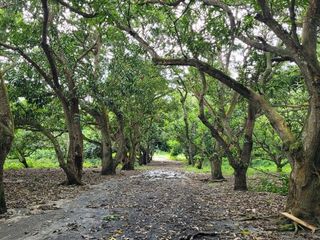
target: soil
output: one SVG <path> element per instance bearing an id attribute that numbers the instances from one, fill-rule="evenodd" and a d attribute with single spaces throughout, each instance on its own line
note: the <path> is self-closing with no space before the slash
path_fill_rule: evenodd
<path id="1" fill-rule="evenodd" d="M 181 163 L 164 159 L 157 159 L 149 165 L 148 170 L 132 171 L 122 171 L 115 176 L 102 177 L 97 169 L 86 170 L 84 177 L 85 186 L 78 187 L 57 185 L 64 180 L 63 173 L 58 170 L 37 170 L 7 171 L 5 176 L 8 205 L 11 209 L 0 220 L 0 240 L 35 240 L 54 239 L 58 240 L 105 239 L 218 239 L 320 239 L 319 233 L 313 234 L 306 231 L 299 231 L 296 235 L 292 232 L 281 232 L 277 223 L 279 219 L 279 212 L 284 209 L 285 197 L 273 193 L 243 192 L 233 192 L 233 179 L 229 178 L 224 182 L 206 182 L 209 176 L 205 174 L 193 174 L 182 171 Z"/>

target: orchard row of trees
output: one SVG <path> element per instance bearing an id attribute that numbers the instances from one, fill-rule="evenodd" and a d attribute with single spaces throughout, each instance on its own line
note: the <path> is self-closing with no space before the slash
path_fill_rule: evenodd
<path id="1" fill-rule="evenodd" d="M 207 0 L 180 0 L 78 1 L 50 0 L 31 1 L 3 4 L 0 11 L 1 27 L 0 45 L 3 65 L 12 65 L 4 76 L 14 94 L 13 104 L 16 125 L 39 131 L 50 140 L 55 149 L 60 166 L 65 171 L 69 184 L 80 184 L 83 159 L 83 141 L 86 137 L 81 124 L 92 122 L 100 131 L 102 151 L 102 173 L 114 173 L 117 162 L 123 162 L 124 169 L 132 169 L 137 150 L 150 151 L 150 143 L 155 135 L 154 131 L 164 117 L 160 116 L 169 110 L 164 108 L 178 94 L 182 110 L 184 131 L 181 140 L 190 165 L 198 158 L 210 157 L 215 177 L 221 178 L 221 160 L 226 157 L 235 172 L 235 190 L 247 190 L 246 173 L 253 154 L 264 152 L 281 167 L 283 159 L 287 158 L 292 168 L 287 206 L 287 210 L 306 220 L 315 221 L 320 217 L 320 183 L 319 179 L 320 163 L 319 147 L 320 135 L 320 68 L 317 54 L 320 13 L 320 2 L 316 0 L 303 1 L 293 0 L 286 1 L 260 0 L 231 1 Z M 1 131 L 4 141 L 0 156 L 2 165 L 11 143 L 13 134 L 12 120 L 7 101 L 3 101 Z M 56 139 L 60 132 L 67 133 L 67 149 Z M 190 116 L 196 114 L 203 125 Z M 176 90 L 174 96 L 169 94 L 170 89 Z M 253 141 L 260 150 L 253 150 Z M 111 154 L 116 149 L 116 155 Z"/>

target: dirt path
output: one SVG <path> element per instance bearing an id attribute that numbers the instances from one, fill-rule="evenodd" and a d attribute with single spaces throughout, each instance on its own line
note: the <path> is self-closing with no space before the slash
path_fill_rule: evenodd
<path id="1" fill-rule="evenodd" d="M 158 158 L 150 164 L 150 170 L 108 179 L 84 192 L 71 200 L 61 200 L 55 203 L 55 210 L 41 211 L 25 216 L 21 215 L 9 219 L 0 224 L 0 239 L 4 240 L 69 239 L 67 240 L 92 239 L 189 239 L 193 234 L 195 239 L 319 239 L 316 235 L 311 236 L 304 232 L 294 237 L 291 233 L 280 233 L 272 230 L 273 226 L 269 218 L 253 222 L 254 218 L 275 214 L 283 206 L 278 203 L 283 201 L 283 197 L 271 194 L 249 192 L 245 193 L 236 193 L 232 191 L 232 182 L 216 183 L 209 184 L 202 181 L 206 176 L 192 175 L 182 171 L 180 163 L 167 160 L 163 158 Z M 210 233 L 212 236 L 202 236 L 198 233 Z"/>

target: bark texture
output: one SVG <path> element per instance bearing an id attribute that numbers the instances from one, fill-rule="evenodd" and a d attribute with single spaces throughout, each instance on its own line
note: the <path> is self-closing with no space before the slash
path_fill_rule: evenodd
<path id="1" fill-rule="evenodd" d="M 3 168 L 6 157 L 10 150 L 12 143 L 14 134 L 14 130 L 13 119 L 11 114 L 9 102 L 7 92 L 3 78 L 2 73 L 0 73 L 0 214 L 7 212 L 5 197 L 3 179 Z"/>
<path id="2" fill-rule="evenodd" d="M 116 168 L 117 166 L 116 159 L 113 158 L 112 153 L 112 147 L 111 132 L 110 128 L 109 117 L 107 108 L 103 105 L 101 104 L 100 108 L 99 109 L 95 109 L 88 107 L 83 106 L 89 114 L 92 115 L 96 122 L 101 133 L 101 144 L 102 148 L 101 165 L 101 175 L 112 175 L 116 174 Z"/>
<path id="3" fill-rule="evenodd" d="M 210 157 L 211 173 L 211 179 L 214 180 L 224 179 L 222 171 L 222 159 L 218 154 L 214 154 Z"/>

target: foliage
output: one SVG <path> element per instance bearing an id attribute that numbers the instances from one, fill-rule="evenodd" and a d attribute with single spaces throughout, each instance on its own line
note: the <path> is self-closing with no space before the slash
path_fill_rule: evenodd
<path id="1" fill-rule="evenodd" d="M 289 178 L 287 174 L 282 174 L 277 178 L 279 179 L 274 179 L 274 177 L 264 177 L 260 179 L 259 178 L 259 183 L 253 187 L 254 192 L 255 191 L 262 192 L 268 192 L 277 193 L 282 195 L 286 195 L 288 194 Z"/>

